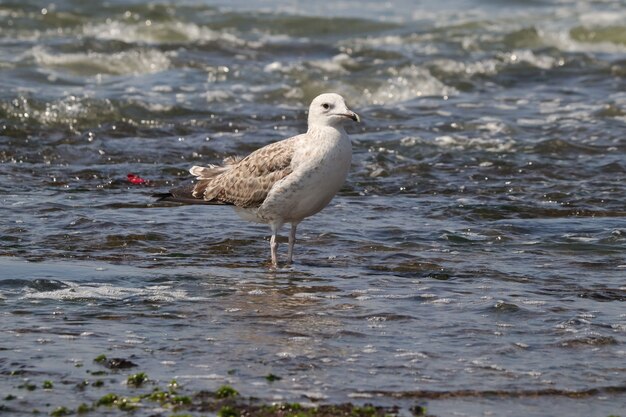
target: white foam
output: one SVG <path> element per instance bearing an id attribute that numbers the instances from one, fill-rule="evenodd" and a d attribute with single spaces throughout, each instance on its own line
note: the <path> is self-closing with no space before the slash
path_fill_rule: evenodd
<path id="1" fill-rule="evenodd" d="M 450 304 L 454 302 L 455 302 L 455 300 L 451 298 L 438 298 L 440 299 L 431 300 L 430 303 L 435 304 Z"/>
<path id="2" fill-rule="evenodd" d="M 353 393 L 349 393 L 348 396 L 349 398 L 362 399 L 367 399 L 372 398 L 375 396 L 373 394 L 369 393 L 351 392 Z"/>
<path id="3" fill-rule="evenodd" d="M 315 300 L 323 298 L 315 294 L 307 293 L 303 292 L 301 293 L 294 293 L 292 296 L 295 298 L 306 299 Z"/>
<path id="4" fill-rule="evenodd" d="M 394 357 L 401 358 L 424 359 L 429 359 L 429 356 L 421 352 L 413 351 L 405 351 L 403 352 L 394 354 Z"/>
<path id="5" fill-rule="evenodd" d="M 445 84 L 432 75 L 428 69 L 414 65 L 398 69 L 393 67 L 387 69 L 387 79 L 380 87 L 371 89 L 364 89 L 363 94 L 369 103 L 377 105 L 395 103 L 411 100 L 423 96 L 447 96 L 459 94 L 456 89 Z"/>
<path id="6" fill-rule="evenodd" d="M 514 64 L 518 64 L 522 62 L 533 66 L 545 70 L 564 65 L 564 61 L 562 59 L 543 54 L 535 54 L 533 51 L 525 49 L 517 49 L 510 52 L 502 53 L 498 55 L 504 62 L 510 65 Z"/>
<path id="7" fill-rule="evenodd" d="M 46 67 L 59 67 L 79 75 L 91 76 L 100 74 L 123 75 L 134 75 L 154 73 L 164 71 L 170 67 L 171 62 L 167 54 L 154 49 L 136 49 L 110 54 L 92 52 L 82 53 L 62 53 L 54 54 L 49 52 L 41 46 L 36 46 L 31 49 L 30 54 L 39 65 Z"/>
<path id="8" fill-rule="evenodd" d="M 205 299 L 201 297 L 190 297 L 185 290 L 177 290 L 165 285 L 151 286 L 145 288 L 117 287 L 110 284 L 98 284 L 94 283 L 80 284 L 69 282 L 63 282 L 67 287 L 61 289 L 49 291 L 38 291 L 30 289 L 20 298 L 34 300 L 48 299 L 69 301 L 76 300 L 123 300 L 137 297 L 144 300 L 155 302 L 167 302 L 197 300 Z"/>
<path id="9" fill-rule="evenodd" d="M 205 26 L 200 26 L 194 23 L 178 21 L 170 22 L 151 23 L 147 26 L 145 22 L 141 23 L 129 23 L 117 21 L 112 21 L 104 23 L 87 24 L 82 28 L 84 35 L 106 40 L 117 40 L 129 43 L 168 44 L 169 43 L 188 43 L 216 41 L 221 41 L 239 45 L 245 44 L 245 41 L 230 33 L 224 31 L 220 32 L 215 31 Z"/>
<path id="10" fill-rule="evenodd" d="M 209 103 L 215 102 L 219 102 L 224 101 L 231 98 L 233 95 L 230 90 L 224 89 L 221 90 L 216 88 L 201 94 L 205 99 Z"/>
<path id="11" fill-rule="evenodd" d="M 404 53 L 426 55 L 433 55 L 440 52 L 433 40 L 433 34 L 411 34 L 407 36 L 397 35 L 392 35 L 372 36 L 361 39 L 352 40 L 344 46 L 353 48 L 357 50 L 367 48 L 378 49 L 382 49 Z"/>
<path id="12" fill-rule="evenodd" d="M 347 54 L 342 53 L 332 57 L 331 59 L 323 59 L 306 61 L 306 63 L 301 62 L 289 63 L 290 64 L 277 61 L 269 63 L 264 67 L 264 71 L 270 73 L 306 73 L 310 71 L 306 67 L 311 67 L 326 72 L 324 73 L 347 74 L 350 72 L 345 68 L 351 65 L 356 65 L 356 61 Z"/>
<path id="13" fill-rule="evenodd" d="M 515 144 L 514 140 L 506 138 L 471 138 L 461 135 L 455 135 L 453 136 L 447 135 L 436 137 L 435 140 L 435 144 L 444 148 L 450 148 L 459 150 L 468 149 L 480 149 L 489 152 L 495 152 L 499 153 L 512 151 Z"/>
<path id="14" fill-rule="evenodd" d="M 528 305 L 541 306 L 546 304 L 546 301 L 540 300 L 522 300 L 522 304 Z"/>
<path id="15" fill-rule="evenodd" d="M 487 59 L 474 62 L 458 61 L 451 59 L 436 59 L 430 63 L 446 73 L 463 74 L 470 76 L 478 74 L 485 75 L 493 75 L 498 73 L 501 62 L 495 59 Z"/>

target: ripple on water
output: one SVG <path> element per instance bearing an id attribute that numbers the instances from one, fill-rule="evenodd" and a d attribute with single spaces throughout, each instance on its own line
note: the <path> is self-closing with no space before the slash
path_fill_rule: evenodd
<path id="1" fill-rule="evenodd" d="M 623 0 L 572 7 L 571 2 L 499 4 L 477 0 L 457 0 L 454 5 L 400 0 L 390 9 L 380 2 L 337 1 L 334 8 L 322 11 L 315 2 L 219 2 L 214 5 L 57 1 L 45 7 L 18 3 L 0 5 L 0 203 L 0 331 L 4 333 L 0 371 L 21 408 L 51 414 L 50 404 L 63 404 L 74 412 L 81 403 L 92 404 L 105 392 L 141 396 L 140 386 L 127 392 L 126 373 L 110 372 L 92 360 L 99 355 L 132 360 L 157 388 L 175 377 L 190 391 L 212 391 L 224 383 L 240 388 L 243 396 L 310 402 L 398 402 L 405 410 L 423 401 L 431 414 L 541 415 L 618 415 L 625 391 L 616 377 L 623 371 L 624 343 L 624 227 L 625 120 Z M 188 166 L 213 163 L 303 131 L 309 99 L 328 89 L 340 91 L 363 118 L 363 124 L 347 127 L 353 141 L 353 165 L 346 185 L 329 208 L 300 224 L 295 266 L 268 271 L 268 228 L 244 223 L 224 208 L 155 205 L 149 195 L 189 181 Z M 23 377 L 38 387 L 54 379 L 54 389 L 27 391 Z M 129 172 L 149 180 L 144 186 L 129 183 Z"/>

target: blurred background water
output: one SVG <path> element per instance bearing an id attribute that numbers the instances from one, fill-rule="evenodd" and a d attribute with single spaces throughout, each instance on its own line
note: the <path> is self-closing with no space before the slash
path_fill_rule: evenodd
<path id="1" fill-rule="evenodd" d="M 109 381 L 101 391 L 76 391 L 96 355 L 129 357 L 155 381 L 174 378 L 198 391 L 231 383 L 244 394 L 271 401 L 362 402 L 425 404 L 434 415 L 554 416 L 563 415 L 608 416 L 626 409 L 626 1 L 545 0 L 353 1 L 314 2 L 297 0 L 44 2 L 0 1 L 0 388 L 3 410 L 17 415 L 23 410 L 49 412 L 50 404 L 78 405 L 118 388 Z M 304 131 L 309 100 L 322 91 L 339 91 L 365 122 L 350 129 L 354 149 L 353 166 L 346 186 L 325 211 L 301 224 L 295 267 L 269 271 L 268 228 L 241 222 L 231 210 L 218 207 L 174 207 L 154 204 L 149 195 L 189 180 L 188 166 L 218 162 Z M 24 391 L 23 382 L 62 381 L 51 391 Z M 150 181 L 147 185 L 130 184 L 126 175 L 133 172 Z M 263 378 L 270 373 L 284 378 L 270 383 Z M 135 415 L 151 415 L 146 407 Z"/>

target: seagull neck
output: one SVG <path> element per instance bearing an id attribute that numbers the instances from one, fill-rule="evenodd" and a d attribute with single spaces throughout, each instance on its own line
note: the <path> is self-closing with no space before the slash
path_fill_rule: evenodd
<path id="1" fill-rule="evenodd" d="M 343 125 L 334 126 L 330 125 L 313 124 L 308 126 L 307 134 L 320 135 L 318 134 L 332 135 L 338 133 L 343 136 L 347 134 L 343 126 Z"/>

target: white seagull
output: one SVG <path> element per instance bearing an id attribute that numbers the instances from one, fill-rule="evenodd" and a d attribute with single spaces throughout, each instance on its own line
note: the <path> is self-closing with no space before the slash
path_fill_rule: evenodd
<path id="1" fill-rule="evenodd" d="M 173 189 L 168 193 L 154 195 L 158 200 L 194 204 L 232 205 L 241 218 L 250 221 L 269 224 L 272 234 L 270 242 L 272 267 L 278 267 L 276 235 L 285 223 L 291 223 L 287 264 L 292 262 L 297 226 L 303 219 L 319 212 L 329 203 L 345 182 L 351 164 L 352 146 L 344 127 L 346 120 L 360 122 L 359 116 L 348 108 L 343 97 L 334 93 L 327 93 L 316 96 L 309 108 L 307 132 L 260 148 L 244 158 L 226 158 L 223 166 L 210 165 L 206 167 L 194 166 L 188 171 L 197 178 L 195 183 Z"/>

